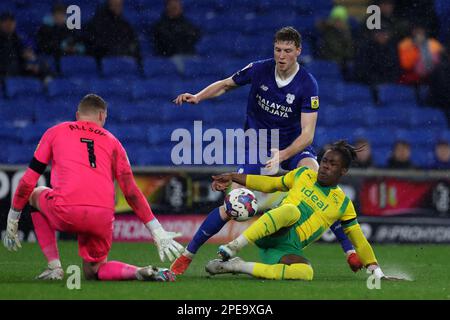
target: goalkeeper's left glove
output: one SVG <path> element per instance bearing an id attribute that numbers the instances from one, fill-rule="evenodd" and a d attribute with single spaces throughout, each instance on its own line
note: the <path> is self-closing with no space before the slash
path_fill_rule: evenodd
<path id="1" fill-rule="evenodd" d="M 7 226 L 5 234 L 3 241 L 5 247 L 10 251 L 17 251 L 21 246 L 20 241 L 18 235 L 18 226 L 21 213 L 20 211 L 17 211 L 12 208 L 11 208 L 8 214 L 7 222 Z"/>
<path id="2" fill-rule="evenodd" d="M 165 231 L 162 227 L 158 220 L 155 218 L 146 224 L 146 226 L 150 231 L 158 249 L 158 251 L 161 261 L 164 262 L 166 256 L 171 261 L 180 256 L 184 249 L 184 247 L 173 239 L 182 235 L 181 233 L 171 232 Z"/>
<path id="3" fill-rule="evenodd" d="M 347 252 L 347 262 L 353 272 L 356 272 L 363 268 L 363 265 L 355 251 L 352 250 Z"/>

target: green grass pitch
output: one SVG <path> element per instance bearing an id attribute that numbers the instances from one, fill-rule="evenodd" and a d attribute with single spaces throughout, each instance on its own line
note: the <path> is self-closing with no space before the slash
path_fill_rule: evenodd
<path id="1" fill-rule="evenodd" d="M 313 282 L 293 281 L 275 281 L 255 279 L 245 275 L 224 275 L 209 277 L 204 270 L 204 266 L 208 260 L 216 257 L 217 244 L 209 244 L 201 248 L 190 269 L 174 283 L 160 283 L 131 281 L 123 282 L 105 282 L 81 281 L 81 290 L 68 290 L 65 282 L 43 282 L 32 279 L 43 270 L 46 264 L 37 244 L 25 243 L 19 252 L 11 253 L 0 247 L 0 299 L 150 299 L 179 300 L 202 299 L 214 300 L 317 299 L 450 299 L 450 273 L 448 269 L 450 262 L 447 245 L 377 245 L 373 247 L 386 274 L 404 275 L 414 279 L 410 282 L 381 282 L 381 289 L 368 290 L 366 283 L 368 275 L 364 272 L 352 273 L 346 263 L 340 247 L 336 244 L 314 244 L 306 249 L 305 253 L 312 263 L 315 273 Z M 154 245 L 147 243 L 114 243 L 109 260 L 119 260 L 138 265 L 154 264 L 168 267 L 170 263 L 160 263 Z M 77 243 L 70 241 L 60 241 L 59 246 L 64 269 L 72 264 L 81 265 L 81 261 L 77 254 Z M 250 262 L 259 259 L 256 247 L 246 247 L 240 256 Z"/>

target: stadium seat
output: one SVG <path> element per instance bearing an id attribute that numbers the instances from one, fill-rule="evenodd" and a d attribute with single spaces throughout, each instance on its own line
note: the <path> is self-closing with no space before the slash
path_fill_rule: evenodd
<path id="1" fill-rule="evenodd" d="M 366 129 L 364 138 L 366 138 L 371 144 L 373 146 L 376 148 L 391 148 L 394 143 L 396 139 L 394 133 L 384 127 L 375 127 L 377 128 Z"/>
<path id="2" fill-rule="evenodd" d="M 409 86 L 397 84 L 383 84 L 378 86 L 379 94 L 379 98 L 382 103 L 387 105 L 391 104 L 395 104 L 399 102 L 405 103 L 407 102 L 415 104 L 416 102 L 416 98 L 415 93 L 413 88 Z"/>
<path id="3" fill-rule="evenodd" d="M 135 100 L 156 99 L 154 98 L 162 99 L 166 99 L 168 102 L 175 98 L 177 93 L 174 92 L 174 80 L 166 77 L 162 77 L 158 79 L 157 78 L 153 79 L 141 80 L 134 81 L 131 85 L 131 94 L 133 99 Z"/>
<path id="4" fill-rule="evenodd" d="M 131 88 L 128 81 L 125 79 L 116 78 L 114 79 L 94 79 L 90 81 L 90 87 L 93 93 L 97 94 L 103 97 L 107 100 L 113 98 L 129 99 L 131 96 Z"/>
<path id="5" fill-rule="evenodd" d="M 337 99 L 344 104 L 351 103 L 372 103 L 373 99 L 373 95 L 368 85 L 357 84 L 343 83 L 342 88 L 339 88 Z M 323 87 L 320 82 L 319 84 L 322 89 Z"/>
<path id="6" fill-rule="evenodd" d="M 97 76 L 98 72 L 97 64 L 94 58 L 89 56 L 67 56 L 61 58 L 60 65 L 61 72 L 64 76 L 69 77 L 73 77 L 88 78 L 93 75 Z"/>
<path id="7" fill-rule="evenodd" d="M 431 148 L 433 146 L 439 135 L 439 129 L 417 130 L 412 129 L 410 130 L 405 130 L 399 129 L 393 133 L 397 140 L 404 140 L 408 141 L 411 145 L 421 147 L 419 146 Z"/>
<path id="8" fill-rule="evenodd" d="M 110 111 L 111 116 L 116 120 L 121 123 L 125 123 L 126 122 L 131 123 L 138 122 L 143 123 L 149 126 L 160 123 L 165 121 L 165 108 L 170 107 L 170 103 L 154 103 L 155 100 L 145 100 L 138 103 L 131 103 L 119 105 L 117 107 Z"/>
<path id="9" fill-rule="evenodd" d="M 177 75 L 178 71 L 176 66 L 172 60 L 168 58 L 153 57 L 149 57 L 144 60 L 144 73 L 145 77 L 150 78 L 157 78 L 163 75 L 166 76 L 172 76 Z"/>
<path id="10" fill-rule="evenodd" d="M 137 63 L 135 58 L 122 56 L 117 56 L 115 57 L 106 57 L 102 59 L 102 75 L 107 78 L 118 78 L 116 77 L 125 78 L 137 78 L 140 76 Z"/>
<path id="11" fill-rule="evenodd" d="M 142 144 L 145 146 L 147 142 L 147 138 L 146 134 L 147 126 L 133 123 L 134 124 L 125 124 L 117 126 L 111 128 L 111 132 L 124 144 L 133 143 L 137 143 Z"/>
<path id="12" fill-rule="evenodd" d="M 184 77 L 189 78 L 187 79 L 192 79 L 211 76 L 218 78 L 222 75 L 222 68 L 220 64 L 212 63 L 204 59 L 196 59 L 184 59 L 184 68 L 183 73 Z"/>
<path id="13" fill-rule="evenodd" d="M 9 103 L 4 105 L 0 113 L 0 119 L 3 123 L 10 124 L 17 122 L 32 123 L 34 120 L 34 105 L 20 104 L 13 100 Z"/>
<path id="14" fill-rule="evenodd" d="M 434 159 L 433 147 L 429 148 L 430 147 L 418 146 L 413 146 L 412 150 L 411 157 L 413 163 L 420 168 L 426 169 L 431 167 L 432 164 Z"/>
<path id="15" fill-rule="evenodd" d="M 20 136 L 23 143 L 28 144 L 33 144 L 37 145 L 41 137 L 48 128 L 47 124 L 41 123 L 35 123 L 37 124 L 32 124 L 20 130 Z"/>
<path id="16" fill-rule="evenodd" d="M 409 113 L 409 124 L 412 129 L 418 129 L 416 128 L 426 129 L 430 129 L 437 128 L 446 129 L 448 125 L 446 119 L 445 113 L 439 109 L 431 108 L 426 108 L 422 108 L 412 109 Z"/>
<path id="17" fill-rule="evenodd" d="M 35 116 L 37 123 L 51 123 L 53 124 L 64 121 L 74 121 L 75 117 L 76 107 L 79 101 L 79 99 L 64 97 L 53 99 L 47 103 L 45 108 L 37 105 L 34 107 L 35 111 Z"/>
<path id="18" fill-rule="evenodd" d="M 378 167 L 383 168 L 387 166 L 387 163 L 389 158 L 391 154 L 391 148 L 379 147 L 377 148 L 372 148 L 372 159 L 375 166 Z"/>
<path id="19" fill-rule="evenodd" d="M 2 146 L 2 152 L 0 152 L 0 154 L 4 154 L 5 152 L 3 148 L 10 144 L 18 144 L 22 141 L 21 136 L 23 131 L 22 128 L 16 127 L 14 126 L 9 122 L 4 121 L 0 127 L 0 146 Z"/>
<path id="20" fill-rule="evenodd" d="M 47 89 L 47 93 L 48 97 L 53 98 L 70 96 L 76 98 L 80 98 L 90 92 L 89 87 L 89 83 L 86 81 L 81 81 L 74 79 L 55 79 L 48 83 Z"/>
<path id="21" fill-rule="evenodd" d="M 321 60 L 315 59 L 317 60 L 313 60 L 305 66 L 307 71 L 311 73 L 317 79 L 325 78 L 329 80 L 332 79 L 336 80 L 340 80 L 341 78 L 339 67 L 336 62 L 331 61 Z"/>
<path id="22" fill-rule="evenodd" d="M 41 81 L 35 78 L 27 77 L 9 77 L 5 79 L 5 85 L 6 93 L 7 97 L 12 98 L 20 97 L 25 96 L 42 96 L 44 93 L 44 89 L 43 85 Z"/>
<path id="23" fill-rule="evenodd" d="M 7 155 L 6 159 L 8 164 L 24 165 L 29 163 L 33 157 L 34 150 L 36 149 L 36 145 L 32 144 L 22 144 L 20 145 L 8 145 L 7 150 Z"/>

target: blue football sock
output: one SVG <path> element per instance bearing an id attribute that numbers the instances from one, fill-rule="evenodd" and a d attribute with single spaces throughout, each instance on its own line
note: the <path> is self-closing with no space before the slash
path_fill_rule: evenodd
<path id="1" fill-rule="evenodd" d="M 188 243 L 187 249 L 190 253 L 195 254 L 200 247 L 210 238 L 220 231 L 227 221 L 222 220 L 220 215 L 219 206 L 209 213 L 207 217 L 200 227 L 197 231 L 192 240 Z"/>
<path id="2" fill-rule="evenodd" d="M 350 250 L 354 250 L 354 248 L 351 242 L 345 234 L 339 221 L 337 221 L 329 228 L 332 230 L 336 237 L 338 239 L 343 250 L 346 252 Z"/>

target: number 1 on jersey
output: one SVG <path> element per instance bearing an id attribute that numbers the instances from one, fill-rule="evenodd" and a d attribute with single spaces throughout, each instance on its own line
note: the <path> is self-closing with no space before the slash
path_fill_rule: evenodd
<path id="1" fill-rule="evenodd" d="M 96 168 L 96 159 L 94 147 L 94 140 L 83 138 L 80 139 L 81 143 L 86 143 L 88 152 L 90 166 L 93 168 Z"/>

